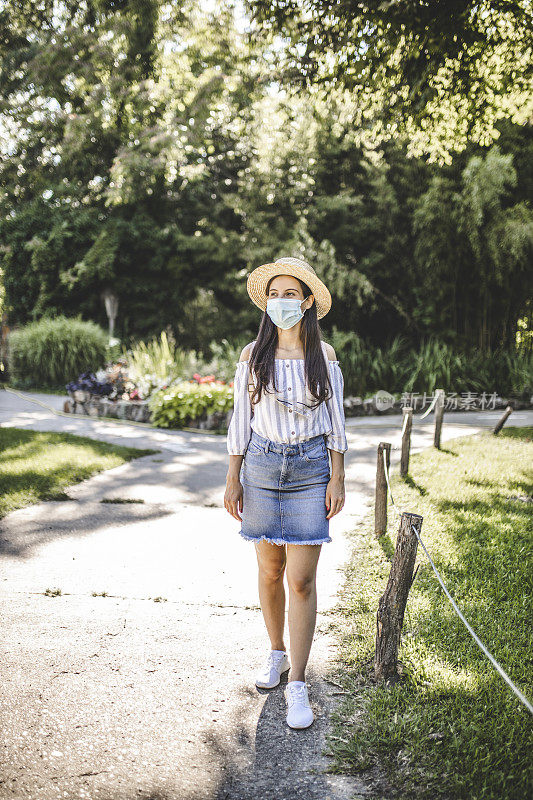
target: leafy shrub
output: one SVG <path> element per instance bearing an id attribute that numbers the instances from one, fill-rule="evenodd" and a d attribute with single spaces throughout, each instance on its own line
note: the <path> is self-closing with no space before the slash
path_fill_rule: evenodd
<path id="1" fill-rule="evenodd" d="M 210 345 L 210 349 L 213 355 L 210 361 L 202 365 L 202 370 L 216 374 L 219 378 L 228 382 L 233 380 L 236 368 L 236 364 L 239 360 L 240 353 L 244 346 L 252 340 L 247 336 L 242 343 L 237 345 L 230 344 L 228 340 L 224 338 L 219 341 L 213 341 Z"/>
<path id="2" fill-rule="evenodd" d="M 191 421 L 216 412 L 226 413 L 233 408 L 233 386 L 218 381 L 206 382 L 196 382 L 180 381 L 153 394 L 148 401 L 148 406 L 152 414 L 152 422 L 155 426 L 165 428 L 179 428 L 188 425 Z"/>
<path id="3" fill-rule="evenodd" d="M 75 378 L 81 373 L 98 369 L 105 361 L 107 352 L 108 336 L 105 331 L 93 322 L 62 316 L 54 318 L 43 318 L 11 332 L 9 339 L 9 358 L 10 372 L 14 385 L 24 388 L 35 387 L 64 387 L 65 383 Z"/>

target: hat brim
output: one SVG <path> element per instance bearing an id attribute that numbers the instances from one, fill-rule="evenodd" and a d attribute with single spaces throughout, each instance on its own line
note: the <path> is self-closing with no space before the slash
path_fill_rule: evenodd
<path id="1" fill-rule="evenodd" d="M 318 319 L 322 318 L 330 310 L 332 302 L 331 294 L 325 285 L 316 274 L 299 265 L 284 263 L 279 261 L 264 264 L 257 267 L 249 274 L 247 281 L 247 291 L 253 303 L 265 312 L 267 303 L 266 287 L 270 278 L 276 275 L 283 275 L 287 274 L 300 279 L 310 287 L 315 301 Z"/>

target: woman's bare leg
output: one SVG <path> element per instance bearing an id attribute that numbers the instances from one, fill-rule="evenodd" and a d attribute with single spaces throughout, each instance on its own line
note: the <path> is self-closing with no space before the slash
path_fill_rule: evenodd
<path id="1" fill-rule="evenodd" d="M 255 544 L 258 566 L 258 586 L 260 603 L 271 644 L 271 649 L 278 650 L 285 650 L 284 639 L 285 607 L 285 593 L 283 581 L 286 561 L 286 552 L 285 545 L 277 545 L 263 539 Z"/>
<path id="2" fill-rule="evenodd" d="M 290 657 L 291 667 L 288 677 L 288 681 L 305 681 L 305 670 L 309 656 L 315 629 L 317 604 L 316 579 L 316 571 L 322 545 L 295 545 L 287 544 L 287 578 L 289 589 L 289 604 L 288 619 L 290 639 Z"/>

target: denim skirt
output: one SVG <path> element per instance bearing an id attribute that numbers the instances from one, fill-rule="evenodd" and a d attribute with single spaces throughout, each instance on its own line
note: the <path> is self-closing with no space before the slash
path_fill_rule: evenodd
<path id="1" fill-rule="evenodd" d="M 279 545 L 290 544 L 320 544 L 331 541 L 325 501 L 327 485 L 330 479 L 330 463 L 324 435 L 320 434 L 300 443 L 288 444 L 275 442 L 263 437 L 252 431 L 241 467 L 241 482 L 243 489 L 242 523 L 240 533 L 244 539 L 256 542 L 264 539 Z"/>

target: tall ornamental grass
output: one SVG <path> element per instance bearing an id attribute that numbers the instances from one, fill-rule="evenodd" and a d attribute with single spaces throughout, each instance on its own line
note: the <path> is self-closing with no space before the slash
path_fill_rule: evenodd
<path id="1" fill-rule="evenodd" d="M 77 378 L 81 372 L 99 370 L 106 361 L 108 334 L 93 322 L 62 316 L 53 318 L 43 318 L 11 332 L 9 339 L 9 364 L 12 383 L 20 388 L 44 387 L 53 388 L 64 387 L 64 384 Z"/>
<path id="2" fill-rule="evenodd" d="M 123 353 L 127 358 L 130 378 L 137 383 L 150 376 L 154 384 L 163 383 L 169 384 L 179 379 L 190 380 L 196 372 L 203 375 L 213 374 L 218 379 L 228 382 L 234 379 L 235 366 L 245 342 L 240 346 L 231 345 L 226 339 L 210 344 L 211 358 L 205 359 L 194 350 L 188 351 L 179 348 L 172 335 L 163 331 L 158 338 L 154 338 L 148 342 L 140 341 Z"/>
<path id="3" fill-rule="evenodd" d="M 346 395 L 368 396 L 381 388 L 399 396 L 402 392 L 433 393 L 436 388 L 442 388 L 447 392 L 497 392 L 500 396 L 527 399 L 533 394 L 533 352 L 513 352 L 496 350 L 491 353 L 482 353 L 476 349 L 466 353 L 457 350 L 453 345 L 439 341 L 436 337 L 429 337 L 414 350 L 403 337 L 396 337 L 387 348 L 372 347 L 363 342 L 357 334 L 335 331 L 327 339 L 334 347 L 343 369 Z"/>

